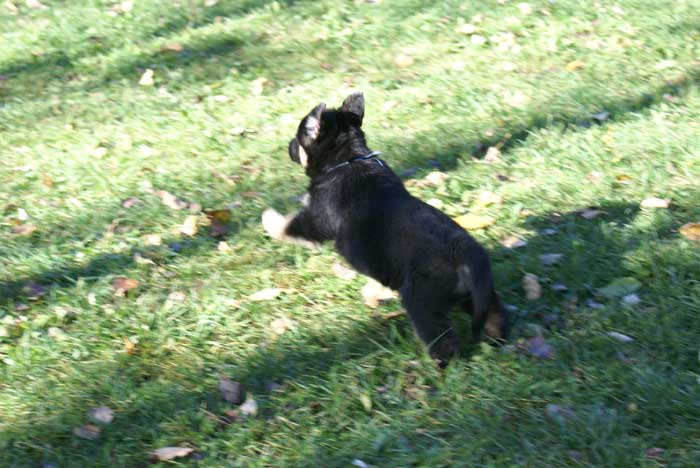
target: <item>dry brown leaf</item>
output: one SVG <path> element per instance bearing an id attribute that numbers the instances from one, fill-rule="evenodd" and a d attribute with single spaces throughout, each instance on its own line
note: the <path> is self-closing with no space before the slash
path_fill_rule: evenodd
<path id="1" fill-rule="evenodd" d="M 129 355 L 133 355 L 136 354 L 137 350 L 137 343 L 126 336 L 122 341 L 123 343 L 123 349 L 125 353 Z"/>
<path id="2" fill-rule="evenodd" d="M 211 222 L 210 230 L 210 234 L 215 237 L 219 237 L 228 234 L 228 223 L 231 218 L 231 211 L 227 209 L 223 209 L 221 210 L 209 210 L 205 211 L 206 216 Z"/>
<path id="3" fill-rule="evenodd" d="M 88 417 L 92 420 L 99 423 L 108 424 L 112 422 L 114 418 L 114 411 L 110 408 L 106 406 L 100 406 L 89 411 Z"/>
<path id="4" fill-rule="evenodd" d="M 190 215 L 185 218 L 185 220 L 179 230 L 180 233 L 191 237 L 196 235 L 198 231 L 198 223 L 199 217 L 195 215 Z"/>
<path id="5" fill-rule="evenodd" d="M 165 447 L 156 450 L 150 453 L 149 457 L 151 461 L 168 461 L 172 460 L 176 458 L 181 458 L 187 456 L 195 450 L 193 448 L 185 447 Z"/>
<path id="6" fill-rule="evenodd" d="M 471 214 L 464 214 L 453 219 L 458 224 L 463 228 L 468 230 L 472 230 L 481 229 L 489 226 L 494 224 L 495 220 L 490 217 Z"/>
<path id="7" fill-rule="evenodd" d="M 47 174 L 42 172 L 41 176 L 42 184 L 46 187 L 50 188 L 54 186 L 54 180 Z"/>
<path id="8" fill-rule="evenodd" d="M 339 262 L 334 262 L 333 267 L 332 265 L 332 270 L 336 277 L 345 280 L 350 280 L 354 279 L 357 275 L 355 271 Z"/>
<path id="9" fill-rule="evenodd" d="M 35 225 L 31 224 L 22 224 L 13 226 L 11 230 L 13 234 L 21 236 L 29 236 L 33 234 L 37 229 Z"/>
<path id="10" fill-rule="evenodd" d="M 528 272 L 523 278 L 521 283 L 523 289 L 526 293 L 526 298 L 529 300 L 536 300 L 541 297 L 542 289 L 537 276 Z"/>
<path id="11" fill-rule="evenodd" d="M 526 246 L 527 242 L 519 237 L 511 234 L 500 242 L 503 246 L 507 248 L 514 249 Z"/>
<path id="12" fill-rule="evenodd" d="M 115 295 L 122 296 L 139 286 L 139 281 L 135 279 L 131 278 L 121 277 L 113 279 L 112 286 Z"/>
<path id="13" fill-rule="evenodd" d="M 662 199 L 654 197 L 649 198 L 645 199 L 640 203 L 640 208 L 646 208 L 650 209 L 655 208 L 668 208 L 670 203 L 670 199 Z"/>
<path id="14" fill-rule="evenodd" d="M 139 85 L 144 86 L 153 86 L 154 84 L 154 71 L 151 69 L 146 69 L 144 73 L 141 76 L 138 82 Z"/>
<path id="15" fill-rule="evenodd" d="M 278 288 L 268 288 L 256 292 L 249 296 L 249 300 L 254 301 L 259 301 L 270 300 L 275 298 L 279 296 L 283 291 L 282 289 Z"/>
<path id="16" fill-rule="evenodd" d="M 626 185 L 630 184 L 633 180 L 631 176 L 624 174 L 619 174 L 615 176 L 615 178 L 616 182 L 622 185 Z"/>
<path id="17" fill-rule="evenodd" d="M 182 44 L 178 43 L 171 43 L 167 44 L 160 49 L 163 51 L 180 52 L 185 49 L 184 48 Z"/>
<path id="18" fill-rule="evenodd" d="M 365 304 L 370 307 L 373 308 L 377 307 L 381 302 L 393 299 L 396 297 L 396 293 L 392 290 L 383 286 L 382 284 L 370 278 L 365 286 L 362 288 L 361 293 Z"/>
<path id="19" fill-rule="evenodd" d="M 94 440 L 98 438 L 102 430 L 99 427 L 92 424 L 87 424 L 73 429 L 73 433 L 80 438 L 90 440 Z"/>
<path id="20" fill-rule="evenodd" d="M 397 54 L 394 59 L 394 63 L 397 67 L 401 68 L 405 68 L 411 66 L 414 62 L 413 58 L 409 55 L 402 53 Z"/>
<path id="21" fill-rule="evenodd" d="M 692 223 L 687 223 L 680 228 L 679 231 L 682 236 L 690 240 L 695 241 L 700 241 L 700 222 L 690 222 Z"/>
<path id="22" fill-rule="evenodd" d="M 219 390 L 223 399 L 230 403 L 236 404 L 240 404 L 241 400 L 241 386 L 239 382 L 231 380 L 225 377 L 220 377 L 219 384 Z"/>
<path id="23" fill-rule="evenodd" d="M 581 61 L 579 60 L 575 60 L 568 63 L 567 63 L 565 67 L 567 71 L 572 72 L 577 71 L 583 68 L 584 68 L 585 64 Z"/>
<path id="24" fill-rule="evenodd" d="M 655 447 L 647 449 L 646 454 L 647 457 L 652 459 L 656 459 L 661 457 L 665 451 L 663 448 Z"/>
<path id="25" fill-rule="evenodd" d="M 163 204 L 164 204 L 170 208 L 178 210 L 183 209 L 188 207 L 189 205 L 188 203 L 180 199 L 174 195 L 164 190 L 158 190 L 154 192 L 157 196 L 159 196 Z"/>

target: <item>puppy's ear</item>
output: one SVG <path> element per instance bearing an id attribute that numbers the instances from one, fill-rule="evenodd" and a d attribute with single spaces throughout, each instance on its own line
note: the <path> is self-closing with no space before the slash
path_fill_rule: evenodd
<path id="1" fill-rule="evenodd" d="M 362 92 L 357 92 L 350 95 L 344 100 L 340 110 L 353 114 L 359 119 L 359 123 L 361 126 L 364 115 L 364 97 Z"/>
<path id="2" fill-rule="evenodd" d="M 321 120 L 322 113 L 326 108 L 325 103 L 321 103 L 314 107 L 311 111 L 303 120 L 298 130 L 298 135 L 297 137 L 302 146 L 308 147 L 316 140 L 320 132 Z"/>

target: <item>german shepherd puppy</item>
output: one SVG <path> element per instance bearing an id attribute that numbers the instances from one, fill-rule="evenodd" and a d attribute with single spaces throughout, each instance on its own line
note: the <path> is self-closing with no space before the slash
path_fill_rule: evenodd
<path id="1" fill-rule="evenodd" d="M 354 93 L 347 97 L 339 109 L 328 109 L 322 102 L 301 120 L 296 136 L 289 144 L 289 155 L 293 161 L 303 166 L 310 180 L 308 203 L 299 213 L 284 216 L 269 208 L 263 213 L 262 224 L 269 237 L 313 246 L 323 241 L 334 240 L 337 251 L 358 271 L 397 291 L 417 333 L 427 346 L 431 355 L 443 364 L 460 349 L 458 338 L 449 321 L 448 314 L 456 306 L 472 314 L 472 330 L 475 340 L 480 338 L 482 330 L 497 342 L 507 339 L 509 324 L 508 317 L 495 292 L 488 253 L 469 234 L 444 213 L 409 194 L 398 176 L 368 147 L 361 127 L 364 115 L 364 98 L 362 93 Z"/>

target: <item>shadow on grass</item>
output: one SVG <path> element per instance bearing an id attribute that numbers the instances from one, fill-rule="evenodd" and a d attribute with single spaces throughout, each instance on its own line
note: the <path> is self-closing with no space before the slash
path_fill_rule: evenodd
<path id="1" fill-rule="evenodd" d="M 140 343 L 139 354 L 120 356 L 107 365 L 97 361 L 76 363 L 75 376 L 62 381 L 62 386 L 70 386 L 70 399 L 63 399 L 60 406 L 36 411 L 27 423 L 4 429 L 5 457 L 11 464 L 34 465 L 43 461 L 58 461 L 62 467 L 75 463 L 91 463 L 91 467 L 142 464 L 147 452 L 162 444 L 178 445 L 236 435 L 239 430 L 252 430 L 257 441 L 265 438 L 265 430 L 273 430 L 277 416 L 302 409 L 306 418 L 323 420 L 332 408 L 331 394 L 327 406 L 324 392 L 349 390 L 351 381 L 329 390 L 325 384 L 354 361 L 359 366 L 380 360 L 391 363 L 380 371 L 377 379 L 409 373 L 405 359 L 421 349 L 406 318 L 389 319 L 380 317 L 349 323 L 343 328 L 324 327 L 312 333 L 296 330 L 246 353 L 230 350 L 222 354 L 201 356 L 185 351 L 175 353 L 164 350 L 156 329 Z M 502 287 L 503 299 L 520 307 L 516 317 L 516 338 L 529 322 L 570 334 L 568 327 L 583 320 L 617 324 L 625 322 L 627 313 L 612 302 L 601 310 L 584 306 L 586 299 L 595 298 L 596 290 L 610 280 L 630 274 L 621 258 L 650 239 L 671 239 L 673 221 L 660 219 L 650 230 L 641 230 L 630 236 L 628 227 L 640 215 L 637 205 L 602 202 L 598 208 L 605 213 L 593 219 L 585 219 L 578 213 L 548 213 L 526 219 L 524 225 L 536 230 L 549 229 L 557 232 L 530 237 L 526 249 L 512 250 L 501 248 L 492 252 L 498 285 L 518 283 L 522 271 L 537 272 L 546 288 L 542 299 L 534 304 L 523 300 L 519 291 Z M 645 288 L 681 278 L 685 283 L 700 280 L 693 257 L 659 258 L 659 264 L 645 275 L 635 274 Z M 260 405 L 259 417 L 251 420 L 225 413 L 236 406 L 222 400 L 216 386 L 219 372 L 242 383 L 244 390 L 252 391 Z M 85 401 L 102 403 L 115 409 L 118 416 L 96 441 L 77 440 L 70 430 L 85 422 Z M 665 347 L 663 339 L 653 351 L 653 362 L 671 360 L 678 365 L 692 365 L 696 349 L 686 349 L 680 356 L 674 346 Z M 692 311 L 677 312 L 668 332 L 689 342 L 697 337 Z M 686 408 L 663 408 L 666 418 L 640 430 L 673 431 L 679 421 L 694 417 Z M 440 372 L 425 359 L 410 371 L 421 375 L 429 386 L 440 385 Z M 565 254 L 560 264 L 543 268 L 536 254 L 553 251 Z M 284 394 L 295 389 L 315 388 L 303 400 L 286 401 Z M 609 361 L 595 362 L 588 372 L 598 369 L 605 376 L 604 368 L 619 360 L 610 350 Z M 557 281 L 570 286 L 567 292 L 550 291 L 547 286 Z M 563 355 L 564 367 L 581 365 L 578 357 Z M 408 387 L 397 397 L 405 403 L 412 398 Z M 333 458 L 330 446 L 320 450 L 318 457 Z M 392 414 L 391 405 L 381 410 Z M 667 267 L 674 267 L 673 278 Z M 469 343 L 464 349 L 475 351 Z M 577 329 L 571 330 L 572 341 Z M 677 416 L 668 417 L 669 410 Z M 254 421 L 264 421 L 263 427 Z"/>

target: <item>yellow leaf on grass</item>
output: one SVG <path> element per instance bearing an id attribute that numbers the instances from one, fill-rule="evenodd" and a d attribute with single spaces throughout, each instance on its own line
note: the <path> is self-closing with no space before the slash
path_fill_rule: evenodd
<path id="1" fill-rule="evenodd" d="M 472 230 L 481 229 L 489 226 L 493 224 L 495 220 L 493 218 L 486 216 L 482 216 L 470 214 L 466 214 L 454 218 L 454 221 L 458 223 L 462 227 L 468 230 Z"/>
<path id="2" fill-rule="evenodd" d="M 186 217 L 186 218 L 183 224 L 180 228 L 180 233 L 189 236 L 195 236 L 199 230 L 197 225 L 198 221 L 198 216 L 194 215 L 190 215 Z"/>
<path id="3" fill-rule="evenodd" d="M 692 223 L 688 223 L 682 226 L 679 230 L 680 234 L 686 238 L 690 240 L 696 241 L 700 241 L 700 222 L 694 222 Z"/>
<path id="4" fill-rule="evenodd" d="M 572 72 L 577 71 L 583 68 L 584 68 L 585 64 L 582 61 L 578 60 L 574 60 L 566 64 L 566 67 L 565 67 L 567 71 Z"/>
<path id="5" fill-rule="evenodd" d="M 142 86 L 153 86 L 154 84 L 154 71 L 151 69 L 147 69 L 142 75 L 139 80 L 138 84 Z"/>

